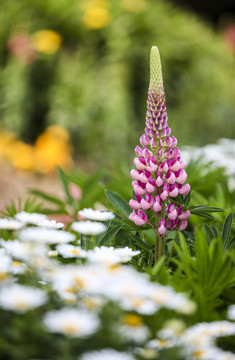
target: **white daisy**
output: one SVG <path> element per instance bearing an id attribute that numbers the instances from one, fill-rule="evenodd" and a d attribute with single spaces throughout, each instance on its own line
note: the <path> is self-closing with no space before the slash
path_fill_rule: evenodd
<path id="1" fill-rule="evenodd" d="M 94 210 L 90 208 L 84 208 L 84 209 L 79 211 L 78 214 L 84 218 L 91 220 L 101 221 L 105 221 L 113 219 L 115 216 L 112 212 L 96 210 Z"/>
<path id="2" fill-rule="evenodd" d="M 43 220 L 39 222 L 38 226 L 47 228 L 52 229 L 60 229 L 64 227 L 64 223 L 60 222 L 56 222 L 56 220 L 43 219 Z"/>
<path id="3" fill-rule="evenodd" d="M 87 256 L 87 252 L 80 247 L 69 244 L 60 244 L 62 245 L 58 245 L 56 248 L 59 254 L 66 258 L 84 258 Z"/>
<path id="4" fill-rule="evenodd" d="M 139 250 L 135 251 L 128 247 L 124 247 L 126 248 L 116 248 L 115 251 L 120 256 L 121 260 L 122 263 L 127 262 L 131 260 L 132 258 L 133 257 L 141 253 L 140 252 Z"/>
<path id="5" fill-rule="evenodd" d="M 30 213 L 23 211 L 21 212 L 16 214 L 15 217 L 18 221 L 24 224 L 28 224 L 40 226 L 40 223 L 45 220 L 47 220 L 47 219 L 46 215 L 42 214 L 34 213 Z"/>
<path id="6" fill-rule="evenodd" d="M 81 221 L 79 222 L 74 222 L 72 225 L 72 229 L 77 232 L 86 235 L 97 235 L 105 231 L 106 230 L 106 226 L 103 224 L 98 222 L 88 221 Z"/>
<path id="7" fill-rule="evenodd" d="M 130 354 L 124 352 L 120 352 L 112 349 L 101 349 L 103 350 L 90 352 L 83 354 L 80 358 L 79 356 L 79 360 L 135 360 L 135 357 L 134 357 Z"/>
<path id="8" fill-rule="evenodd" d="M 4 250 L 5 249 L 0 249 L 0 282 L 6 280 L 8 277 L 8 273 L 10 272 L 11 264 L 11 260 L 6 254 Z"/>
<path id="9" fill-rule="evenodd" d="M 92 250 L 88 252 L 88 260 L 92 262 L 101 263 L 105 265 L 110 265 L 119 263 L 123 262 L 127 262 L 131 260 L 132 256 L 136 256 L 141 252 L 137 251 L 134 251 L 130 248 L 127 247 L 123 248 L 119 248 L 100 246 L 102 247 L 97 247 Z"/>
<path id="10" fill-rule="evenodd" d="M 85 311 L 74 309 L 69 308 L 65 308 L 60 310 L 47 313 L 44 319 L 44 323 L 47 328 L 50 332 L 61 333 L 69 337 L 85 337 L 90 335 L 94 333 L 97 329 L 99 325 L 99 321 L 97 317 L 93 313 L 89 313 Z"/>
<path id="11" fill-rule="evenodd" d="M 0 229 L 15 230 L 20 230 L 18 229 L 22 228 L 23 224 L 20 222 L 16 220 L 10 219 L 0 219 Z"/>
<path id="12" fill-rule="evenodd" d="M 29 227 L 20 231 L 19 236 L 20 240 L 27 241 L 31 241 L 40 243 L 44 244 L 46 243 L 51 244 L 55 244 L 66 243 L 71 242 L 75 240 L 75 236 L 72 234 L 68 232 L 62 230 L 48 229 L 37 228 L 33 227 Z"/>
<path id="13" fill-rule="evenodd" d="M 19 312 L 24 312 L 33 308 L 38 307 L 46 303 L 47 298 L 46 294 L 43 290 L 29 287 L 17 284 L 13 284 L 8 286 L 3 287 L 0 291 L 0 306 L 5 309 L 14 311 Z"/>

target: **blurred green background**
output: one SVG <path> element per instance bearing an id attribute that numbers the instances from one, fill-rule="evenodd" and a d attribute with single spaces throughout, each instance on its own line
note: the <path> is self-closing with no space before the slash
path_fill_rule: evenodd
<path id="1" fill-rule="evenodd" d="M 91 163 L 96 167 L 103 166 L 111 167 L 118 161 L 132 161 L 134 148 L 144 130 L 147 93 L 149 77 L 149 53 L 152 45 L 157 45 L 160 50 L 162 62 L 164 83 L 166 92 L 169 123 L 173 133 L 178 139 L 179 145 L 201 145 L 214 142 L 221 137 L 233 138 L 235 133 L 235 64 L 234 51 L 226 45 L 223 33 L 214 30 L 194 15 L 165 0 L 1 0 L 0 23 L 0 119 L 1 131 L 14 131 L 21 140 L 32 145 L 39 135 L 50 125 L 61 125 L 69 131 L 78 164 Z"/>

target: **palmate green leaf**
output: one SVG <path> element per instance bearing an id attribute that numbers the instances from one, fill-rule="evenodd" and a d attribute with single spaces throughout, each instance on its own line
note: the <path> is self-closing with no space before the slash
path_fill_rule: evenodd
<path id="1" fill-rule="evenodd" d="M 229 242 L 227 246 L 227 248 L 234 243 L 235 243 L 235 235 Z"/>
<path id="2" fill-rule="evenodd" d="M 111 226 L 105 235 L 100 241 L 98 244 L 100 246 L 102 246 L 106 244 L 111 240 L 112 240 L 117 233 L 121 230 L 122 226 L 123 225 L 118 225 L 116 226 L 111 228 Z"/>
<path id="3" fill-rule="evenodd" d="M 228 245 L 229 239 L 229 238 L 231 230 L 233 219 L 233 213 L 230 213 L 227 217 L 224 223 L 222 233 L 223 247 L 225 250 Z"/>
<path id="4" fill-rule="evenodd" d="M 126 216 L 128 218 L 132 210 L 127 202 L 116 193 L 110 190 L 105 190 L 106 195 L 109 200 L 116 208 L 120 210 L 120 212 Z"/>
<path id="5" fill-rule="evenodd" d="M 218 237 L 218 231 L 214 225 L 212 225 L 211 224 L 210 229 L 213 234 L 213 237 L 216 238 Z"/>

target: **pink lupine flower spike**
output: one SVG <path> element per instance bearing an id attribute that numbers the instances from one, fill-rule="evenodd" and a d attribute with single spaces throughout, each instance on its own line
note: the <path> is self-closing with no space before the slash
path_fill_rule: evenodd
<path id="1" fill-rule="evenodd" d="M 181 206 L 177 207 L 171 202 L 170 198 L 176 198 L 178 194 L 185 195 L 189 193 L 190 189 L 190 185 L 185 183 L 187 178 L 187 174 L 185 170 L 186 163 L 180 159 L 180 151 L 177 145 L 177 139 L 171 135 L 171 130 L 168 125 L 162 74 L 160 57 L 158 49 L 155 45 L 151 50 L 150 61 L 150 82 L 148 92 L 145 133 L 140 137 L 140 143 L 142 147 L 138 145 L 135 150 L 136 155 L 134 162 L 136 169 L 132 169 L 130 174 L 133 180 L 132 185 L 135 195 L 135 199 L 131 199 L 129 203 L 133 211 L 129 217 L 137 226 L 141 226 L 147 223 L 153 227 L 156 233 L 156 260 L 160 258 L 164 253 L 165 243 L 165 238 L 167 231 L 178 230 L 184 230 L 187 226 L 187 220 L 190 215 L 189 210 L 183 211 Z M 150 223 L 149 219 L 154 215 L 154 223 Z"/>

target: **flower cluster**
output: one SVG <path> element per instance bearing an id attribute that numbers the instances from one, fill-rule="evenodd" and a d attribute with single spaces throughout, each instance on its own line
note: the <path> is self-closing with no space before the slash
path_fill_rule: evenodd
<path id="1" fill-rule="evenodd" d="M 217 346 L 216 342 L 220 337 L 235 336 L 235 324 L 225 320 L 223 321 L 216 321 L 209 323 L 205 322 L 199 323 L 184 330 L 178 326 L 172 326 L 162 329 L 157 335 L 158 338 L 149 342 L 147 347 L 159 351 L 167 348 L 178 347 L 180 348 L 180 352 L 183 357 L 184 358 L 192 360 L 202 359 L 207 360 L 235 360 L 235 354 L 229 351 L 223 350 Z"/>
<path id="2" fill-rule="evenodd" d="M 187 176 L 185 169 L 186 163 L 180 157 L 180 151 L 177 146 L 177 139 L 171 135 L 171 130 L 168 125 L 162 76 L 160 58 L 157 47 L 152 47 L 150 65 L 150 82 L 148 94 L 145 132 L 140 138 L 141 147 L 137 146 L 135 150 L 137 157 L 133 160 L 136 168 L 131 170 L 131 176 L 133 180 L 132 185 L 135 195 L 135 199 L 131 199 L 129 203 L 133 211 L 129 217 L 138 227 L 150 221 L 145 211 L 150 210 L 157 215 L 156 227 L 159 235 L 164 235 L 167 229 L 171 230 L 176 229 L 184 230 L 187 226 L 187 220 L 190 215 L 188 210 L 184 211 L 182 206 L 176 207 L 170 198 L 176 198 L 178 194 L 185 195 L 190 191 L 190 185 L 185 183 Z"/>
<path id="3" fill-rule="evenodd" d="M 0 133 L 0 160 L 8 162 L 15 168 L 20 170 L 40 173 L 45 174 L 55 172 L 58 166 L 68 169 L 72 166 L 73 162 L 72 155 L 72 148 L 67 130 L 60 126 L 54 125 L 46 128 L 44 132 L 38 136 L 34 145 L 29 145 L 18 139 L 14 133 L 8 132 L 4 132 Z"/>

